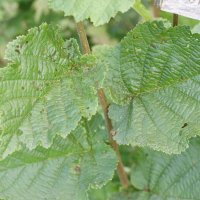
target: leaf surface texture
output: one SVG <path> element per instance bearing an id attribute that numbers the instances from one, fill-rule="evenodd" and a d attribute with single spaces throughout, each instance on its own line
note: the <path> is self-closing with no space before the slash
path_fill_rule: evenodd
<path id="1" fill-rule="evenodd" d="M 54 139 L 52 146 L 48 149 L 38 146 L 35 150 L 30 150 L 23 146 L 21 150 L 7 156 L 4 160 L 0 161 L 0 197 L 9 200 L 19 199 L 23 200 L 48 199 L 84 200 L 88 199 L 86 191 L 88 190 L 89 185 L 95 188 L 102 187 L 110 179 L 112 179 L 117 162 L 117 156 L 110 146 L 106 145 L 103 141 L 106 136 L 104 121 L 100 115 L 96 115 L 88 122 L 86 119 L 82 119 L 79 126 L 64 139 L 60 136 L 57 135 Z"/>
<path id="2" fill-rule="evenodd" d="M 190 147 L 184 152 L 180 154 L 176 155 L 169 155 L 159 151 L 156 151 L 148 147 L 136 147 L 135 152 L 132 156 L 132 159 L 136 162 L 131 172 L 131 183 L 134 188 L 131 187 L 127 190 L 114 194 L 109 200 L 178 200 L 200 200 L 200 181 L 199 183 L 200 175 L 200 158 L 199 154 L 200 150 L 200 137 L 190 139 Z"/>
<path id="3" fill-rule="evenodd" d="M 1 126 L 3 130 L 1 137 L 2 142 L 0 150 L 0 157 L 4 158 L 15 150 L 20 148 L 19 142 L 24 142 L 29 149 L 33 149 L 39 144 L 47 148 L 50 146 L 55 135 L 59 134 L 64 137 L 72 130 L 76 127 L 78 122 L 82 116 L 89 118 L 96 113 L 97 102 L 94 77 L 95 71 L 95 58 L 90 55 L 82 55 L 80 54 L 76 40 L 72 39 L 65 41 L 59 36 L 59 27 L 53 24 L 51 25 L 44 24 L 37 28 L 31 29 L 28 35 L 19 37 L 8 45 L 6 57 L 14 62 L 7 67 L 0 70 L 0 98 Z"/>
<path id="4" fill-rule="evenodd" d="M 147 188 L 151 194 L 149 200 L 163 200 L 167 199 L 174 200 L 178 199 L 183 200 L 187 199 L 194 200 L 200 199 L 200 193 L 199 189 L 200 185 L 199 181 L 200 175 L 200 159 L 199 155 L 200 149 L 200 137 L 190 139 L 190 147 L 186 151 L 179 155 L 168 155 L 164 153 L 153 150 L 147 147 L 141 148 L 137 147 L 136 152 L 136 165 L 133 169 L 131 173 L 131 182 L 133 186 L 140 190 Z"/>
<path id="5" fill-rule="evenodd" d="M 91 20 L 94 24 L 94 26 L 98 26 L 107 23 L 110 19 L 110 18 L 115 16 L 118 11 L 124 12 L 128 10 L 134 4 L 135 0 L 125 0 L 127 1 L 119 0 L 100 0 L 102 1 L 96 0 L 64 0 L 66 1 L 60 0 L 48 0 L 49 2 L 49 7 L 54 9 L 64 11 L 66 17 L 67 16 L 73 15 L 74 16 L 76 21 L 78 22 L 88 18 L 91 18 Z"/>
<path id="6" fill-rule="evenodd" d="M 148 145 L 157 150 L 161 150 L 167 153 L 179 153 L 188 147 L 188 139 L 199 133 L 200 123 L 200 75 L 200 36 L 197 34 L 192 35 L 188 26 L 178 26 L 174 28 L 165 28 L 162 22 L 155 22 L 147 22 L 140 24 L 123 39 L 120 44 L 115 47 L 108 57 L 109 66 L 109 70 L 106 75 L 104 85 L 110 88 L 111 96 L 116 104 L 111 105 L 109 110 L 109 115 L 113 122 L 114 128 L 117 132 L 115 138 L 120 144 L 130 144 L 144 146 Z"/>

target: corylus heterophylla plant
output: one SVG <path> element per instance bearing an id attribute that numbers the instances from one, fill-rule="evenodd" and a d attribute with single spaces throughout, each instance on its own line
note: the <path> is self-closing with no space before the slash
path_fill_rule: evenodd
<path id="1" fill-rule="evenodd" d="M 0 156 L 0 198 L 8 200 L 22 199 L 69 199 L 78 200 L 93 199 L 87 192 L 89 188 L 102 188 L 109 180 L 113 179 L 115 168 L 119 176 L 122 186 L 129 186 L 127 190 L 110 191 L 109 200 L 124 199 L 145 200 L 154 199 L 158 200 L 169 199 L 199 199 L 199 179 L 200 175 L 199 158 L 199 143 L 200 105 L 199 101 L 200 69 L 200 35 L 191 33 L 190 27 L 186 26 L 168 27 L 161 21 L 153 21 L 149 16 L 149 21 L 139 24 L 117 45 L 113 48 L 106 46 L 97 46 L 91 53 L 81 20 L 90 18 L 95 26 L 105 23 L 119 11 L 125 12 L 132 6 L 147 19 L 149 14 L 139 1 L 130 0 L 126 2 L 113 0 L 109 2 L 93 0 L 74 1 L 49 0 L 49 6 L 56 10 L 62 10 L 66 16 L 73 15 L 75 19 L 83 51 L 81 52 L 75 39 L 63 40 L 60 34 L 58 25 L 44 23 L 40 26 L 29 30 L 27 35 L 18 37 L 7 45 L 6 57 L 10 62 L 7 67 L 0 70 L 0 109 L 1 113 Z M 121 160 L 125 155 L 120 156 L 117 144 L 130 145 L 134 147 L 131 157 L 134 163 L 130 168 L 131 172 L 127 175 Z M 108 104 L 104 90 L 109 94 L 113 103 Z M 101 112 L 99 106 L 103 107 Z"/>

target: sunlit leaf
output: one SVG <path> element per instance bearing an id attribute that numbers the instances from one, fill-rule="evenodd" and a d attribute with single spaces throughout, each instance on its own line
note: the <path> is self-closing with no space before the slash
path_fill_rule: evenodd
<path id="1" fill-rule="evenodd" d="M 153 17 L 152 19 L 152 15 L 151 12 L 147 10 L 143 4 L 142 5 L 141 0 L 135 0 L 135 2 L 133 6 L 134 9 L 146 20 L 152 21 Z"/>
<path id="2" fill-rule="evenodd" d="M 20 149 L 20 142 L 24 142 L 29 149 L 34 149 L 39 143 L 46 148 L 50 146 L 55 135 L 59 134 L 64 137 L 72 130 L 76 127 L 78 122 L 82 116 L 89 118 L 96 112 L 97 100 L 95 88 L 95 83 L 93 75 L 93 66 L 95 66 L 95 58 L 90 55 L 86 55 L 82 56 L 79 51 L 76 41 L 72 39 L 65 42 L 59 35 L 59 26 L 43 24 L 38 28 L 31 29 L 28 35 L 19 37 L 8 45 L 7 53 L 6 57 L 14 62 L 7 67 L 0 70 L 0 98 L 1 126 L 4 130 L 1 136 L 2 143 L 0 150 L 0 157 L 5 157 L 16 149 Z"/>
<path id="3" fill-rule="evenodd" d="M 102 25 L 103 24 L 107 23 L 110 19 L 110 18 L 115 16 L 117 12 L 122 11 L 120 12 L 124 12 L 128 10 L 134 4 L 135 0 L 129 0 L 125 1 L 121 0 L 109 0 L 111 1 L 105 0 L 100 0 L 102 1 L 96 0 L 64 0 L 66 1 L 60 0 L 48 0 L 50 8 L 52 8 L 56 10 L 59 10 L 64 11 L 66 17 L 67 16 L 73 15 L 75 18 L 77 22 L 81 21 L 88 18 L 91 18 L 91 20 L 94 24 L 94 26 Z"/>

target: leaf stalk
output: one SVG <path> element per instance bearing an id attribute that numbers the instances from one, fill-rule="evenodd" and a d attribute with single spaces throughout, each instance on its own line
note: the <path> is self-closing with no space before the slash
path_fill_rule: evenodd
<path id="1" fill-rule="evenodd" d="M 108 103 L 103 89 L 102 88 L 98 90 L 97 91 L 97 95 L 103 111 L 105 122 L 106 127 L 110 144 L 110 145 L 112 148 L 116 153 L 119 161 L 117 167 L 117 172 L 122 186 L 126 186 L 125 187 L 130 185 L 128 178 L 125 171 L 124 170 L 123 164 L 121 158 L 116 141 L 114 140 L 112 135 L 111 132 L 113 128 L 111 120 L 108 116 L 108 111 L 109 105 Z M 82 48 L 84 54 L 91 54 L 90 48 L 89 45 L 85 31 L 82 21 L 78 22 L 75 21 L 77 29 Z"/>

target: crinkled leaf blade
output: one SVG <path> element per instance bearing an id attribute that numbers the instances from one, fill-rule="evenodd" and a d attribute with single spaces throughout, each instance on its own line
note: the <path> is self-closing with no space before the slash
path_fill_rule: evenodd
<path id="1" fill-rule="evenodd" d="M 200 199 L 200 193 L 199 189 L 200 185 L 199 181 L 200 173 L 200 159 L 199 155 L 200 147 L 200 137 L 190 139 L 190 147 L 186 151 L 181 154 L 177 155 L 168 155 L 162 152 L 156 151 L 147 147 L 136 148 L 136 164 L 131 173 L 131 182 L 134 187 L 140 190 L 148 190 L 150 194 L 150 200 L 162 200 L 167 199 L 174 200 L 178 199 L 183 200 L 188 199 L 193 200 Z"/>
<path id="2" fill-rule="evenodd" d="M 128 10 L 134 4 L 135 0 L 129 0 L 125 1 L 119 0 L 113 0 L 109 1 L 105 0 L 98 1 L 100 0 L 64 0 L 66 1 L 60 0 L 48 0 L 49 2 L 49 7 L 58 10 L 64 11 L 66 17 L 67 16 L 73 15 L 74 16 L 76 21 L 78 22 L 88 18 L 91 18 L 91 20 L 94 24 L 94 26 L 98 26 L 107 23 L 110 19 L 110 18 L 115 16 L 117 12 L 122 11 L 120 12 L 124 12 Z"/>
<path id="3" fill-rule="evenodd" d="M 59 35 L 59 27 L 53 24 L 51 25 L 44 24 L 37 28 L 31 29 L 28 35 L 19 37 L 8 45 L 6 57 L 14 62 L 7 67 L 0 70 L 0 75 L 1 79 L 0 84 L 0 98 L 1 126 L 3 129 L 1 136 L 2 144 L 1 142 L 0 157 L 4 158 L 15 150 L 20 148 L 19 142 L 24 142 L 29 149 L 35 148 L 39 144 L 47 148 L 51 145 L 53 139 L 56 133 L 64 137 L 72 130 L 76 127 L 78 122 L 82 116 L 90 118 L 96 112 L 97 102 L 95 87 L 95 83 L 92 76 L 92 68 L 95 64 L 95 58 L 90 55 L 86 55 L 82 56 L 79 51 L 76 41 L 72 39 L 65 42 Z"/>
<path id="4" fill-rule="evenodd" d="M 122 41 L 110 54 L 108 59 L 109 67 L 105 80 L 105 86 L 109 87 L 111 92 L 111 96 L 116 104 L 111 105 L 109 111 L 109 115 L 112 120 L 116 134 L 115 139 L 121 144 L 130 144 L 144 146 L 148 145 L 157 150 L 161 150 L 167 153 L 179 153 L 188 147 L 188 139 L 199 134 L 200 124 L 200 105 L 199 101 L 200 97 L 199 93 L 200 79 L 200 36 L 197 34 L 192 35 L 188 26 L 178 26 L 174 28 L 166 29 L 161 21 L 159 22 L 154 21 L 153 23 L 147 22 L 139 25 L 125 37 Z"/>
<path id="5" fill-rule="evenodd" d="M 107 45 L 96 45 L 92 47 L 92 54 L 98 59 L 102 61 L 105 61 L 107 57 L 109 54 L 109 52 L 114 48 Z"/>
<path id="6" fill-rule="evenodd" d="M 105 45 L 97 45 L 92 48 L 92 55 L 96 57 L 97 59 L 97 63 L 95 67 L 93 67 L 93 73 L 94 81 L 96 81 L 97 88 L 102 88 L 103 80 L 104 80 L 107 69 L 107 63 L 105 61 L 109 53 L 112 48 L 112 47 Z"/>
<path id="7" fill-rule="evenodd" d="M 8 200 L 15 199 L 19 199 L 24 200 L 28 199 L 33 200 L 52 199 L 87 200 L 87 191 L 90 185 L 96 188 L 102 187 L 108 180 L 112 178 L 117 162 L 117 157 L 114 151 L 99 138 L 99 134 L 106 135 L 106 132 L 101 129 L 103 121 L 101 116 L 97 115 L 89 122 L 85 119 L 81 121 L 81 126 L 78 127 L 73 131 L 64 139 L 60 136 L 57 135 L 54 139 L 53 145 L 48 150 L 40 146 L 33 150 L 26 149 L 24 145 L 21 150 L 7 156 L 4 160 L 0 161 L 0 198 L 4 198 Z"/>

